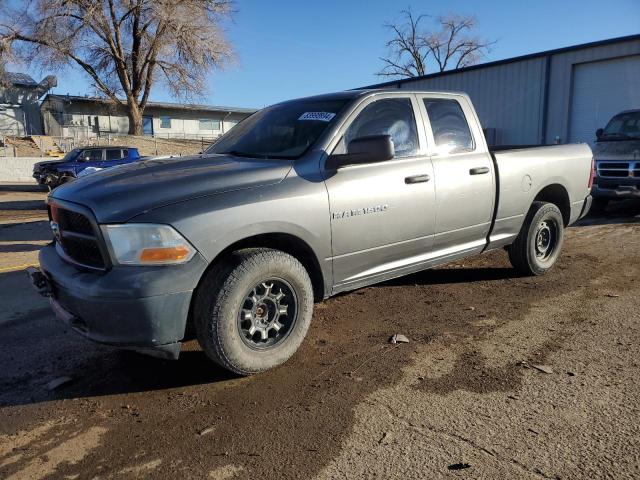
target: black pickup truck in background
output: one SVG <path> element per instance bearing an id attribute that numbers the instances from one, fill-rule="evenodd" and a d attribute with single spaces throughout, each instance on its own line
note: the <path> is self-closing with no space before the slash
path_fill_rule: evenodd
<path id="1" fill-rule="evenodd" d="M 604 210 L 611 200 L 634 198 L 640 198 L 640 109 L 622 111 L 612 118 L 604 129 L 598 129 L 596 133 L 597 142 L 593 151 L 596 162 L 596 176 L 592 190 L 592 195 L 594 199 L 594 207 Z"/>

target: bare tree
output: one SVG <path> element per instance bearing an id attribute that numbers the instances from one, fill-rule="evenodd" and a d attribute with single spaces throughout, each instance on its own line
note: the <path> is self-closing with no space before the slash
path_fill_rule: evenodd
<path id="1" fill-rule="evenodd" d="M 475 17 L 452 15 L 436 17 L 437 31 L 429 31 L 421 27 L 421 22 L 429 16 L 423 15 L 415 17 L 408 9 L 401 12 L 405 19 L 405 23 L 397 24 L 389 23 L 385 25 L 391 31 L 393 36 L 386 44 L 390 52 L 388 57 L 381 58 L 385 65 L 377 74 L 381 76 L 406 77 L 412 77 L 424 75 L 428 72 L 429 59 L 432 59 L 434 66 L 441 72 L 451 68 L 460 68 L 478 63 L 491 49 L 495 42 L 471 34 L 478 24 Z"/>
<path id="2" fill-rule="evenodd" d="M 231 1 L 219 0 L 30 0 L 23 2 L 0 2 L 0 64 L 16 59 L 34 63 L 45 69 L 59 69 L 69 65 L 79 66 L 90 78 L 95 88 L 114 103 L 125 107 L 129 118 L 129 134 L 142 135 L 142 116 L 153 87 L 160 81 L 178 98 L 188 98 L 201 95 L 205 90 L 206 75 L 212 68 L 224 66 L 234 55 L 224 33 L 221 23 L 231 15 Z"/>

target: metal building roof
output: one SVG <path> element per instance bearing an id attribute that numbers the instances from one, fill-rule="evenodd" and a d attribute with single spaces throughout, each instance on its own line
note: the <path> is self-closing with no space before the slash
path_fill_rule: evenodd
<path id="1" fill-rule="evenodd" d="M 368 89 L 385 87 L 390 86 L 397 86 L 404 83 L 444 76 L 469 71 L 507 64 L 536 58 L 569 52 L 582 49 L 604 46 L 611 44 L 629 41 L 640 40 L 640 33 L 634 35 L 624 36 L 576 45 L 544 51 L 509 58 L 465 67 L 408 78 L 403 78 L 386 82 L 359 87 L 361 89 Z"/>
<path id="2" fill-rule="evenodd" d="M 196 104 L 183 104 L 163 102 L 148 102 L 146 108 L 161 108 L 181 110 L 219 112 L 224 112 L 250 114 L 254 113 L 256 109 L 233 107 Z M 65 102 L 91 103 L 110 104 L 114 104 L 111 100 L 103 98 L 97 97 L 52 94 L 48 94 L 44 100 L 45 103 L 48 99 L 59 100 Z"/>

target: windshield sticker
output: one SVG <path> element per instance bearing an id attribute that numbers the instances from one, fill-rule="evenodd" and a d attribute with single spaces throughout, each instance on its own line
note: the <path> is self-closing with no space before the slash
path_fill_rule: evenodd
<path id="1" fill-rule="evenodd" d="M 327 112 L 305 112 L 299 117 L 298 121 L 318 121 L 329 122 L 335 117 L 335 113 Z"/>

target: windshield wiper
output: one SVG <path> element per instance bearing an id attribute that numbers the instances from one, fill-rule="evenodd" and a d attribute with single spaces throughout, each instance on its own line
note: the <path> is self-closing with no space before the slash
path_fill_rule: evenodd
<path id="1" fill-rule="evenodd" d="M 236 150 L 232 150 L 224 152 L 220 152 L 218 153 L 229 155 L 246 158 L 269 159 L 288 159 L 288 157 L 282 156 L 278 156 L 263 154 L 251 153 L 243 152 Z"/>
<path id="2" fill-rule="evenodd" d="M 601 138 L 605 139 L 614 140 L 635 140 L 640 138 L 632 136 L 622 133 L 604 133 Z"/>
<path id="3" fill-rule="evenodd" d="M 231 155 L 239 157 L 247 157 L 251 158 L 252 157 L 256 157 L 256 155 L 251 153 L 243 152 L 236 150 L 231 150 L 224 152 L 219 152 L 222 154 Z"/>

